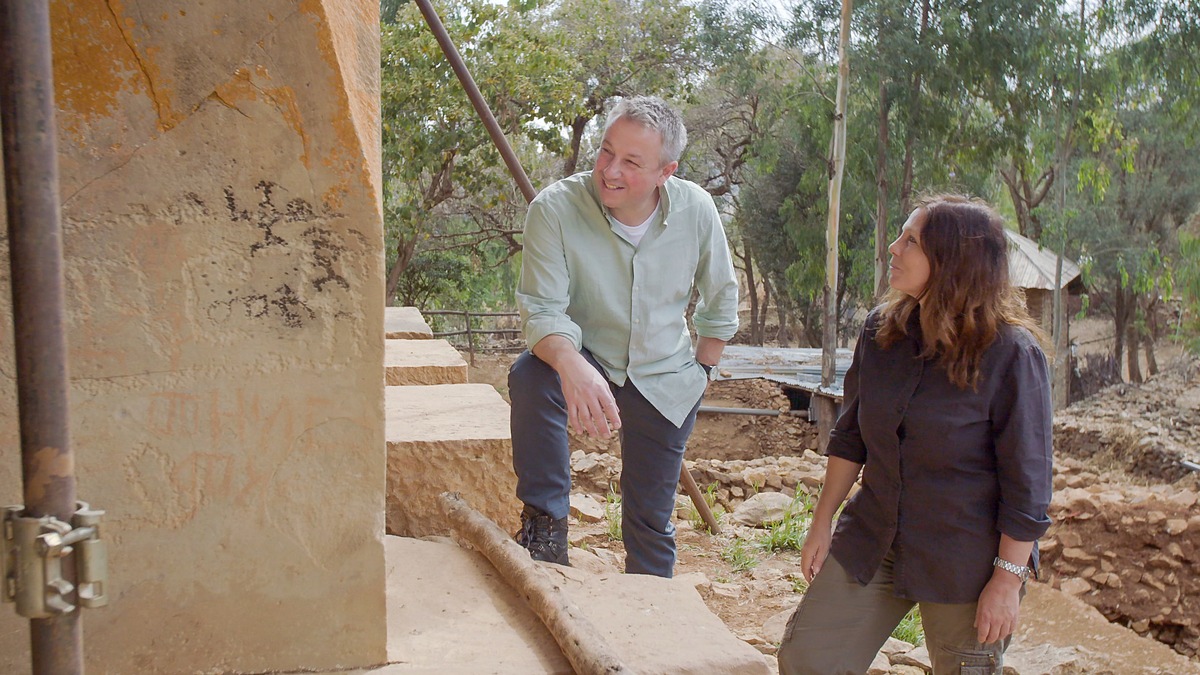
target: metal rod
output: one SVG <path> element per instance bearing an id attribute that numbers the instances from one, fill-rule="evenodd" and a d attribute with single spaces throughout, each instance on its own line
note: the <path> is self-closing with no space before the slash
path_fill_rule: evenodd
<path id="1" fill-rule="evenodd" d="M 48 1 L 4 2 L 0 11 L 0 124 L 3 130 L 3 159 L 11 276 L 24 504 L 28 517 L 51 516 L 69 523 L 76 506 L 74 462 L 69 440 L 64 296 L 54 97 Z M 82 633 L 78 610 L 51 618 L 30 620 L 33 675 L 62 675 L 82 673 Z M 73 566 L 65 565 L 64 574 L 71 583 L 76 582 Z"/>
<path id="2" fill-rule="evenodd" d="M 416 0 L 416 3 L 479 116 L 526 200 L 530 202 L 535 198 L 536 192 L 478 88 L 438 15 L 429 0 Z"/>
<path id="3" fill-rule="evenodd" d="M 781 411 L 774 409 L 741 408 L 727 407 L 721 407 L 701 405 L 698 412 L 703 413 L 720 413 L 750 415 L 769 416 L 781 416 Z"/>
<path id="4" fill-rule="evenodd" d="M 680 481 L 709 530 L 712 535 L 720 534 L 720 527 L 702 492 L 685 466 L 681 466 Z"/>

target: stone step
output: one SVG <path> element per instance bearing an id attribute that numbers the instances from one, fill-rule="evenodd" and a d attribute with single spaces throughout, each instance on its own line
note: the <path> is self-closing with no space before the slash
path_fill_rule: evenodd
<path id="1" fill-rule="evenodd" d="M 477 510 L 507 531 L 516 532 L 521 504 L 515 495 L 516 478 L 512 468 L 508 404 L 492 386 L 483 384 L 385 386 L 385 408 L 387 453 L 386 524 L 388 533 L 409 536 L 420 536 L 448 533 L 437 505 L 437 496 L 444 491 L 458 492 Z"/>
<path id="2" fill-rule="evenodd" d="M 385 384 L 393 386 L 404 385 L 461 384 L 468 382 L 468 366 L 458 351 L 447 340 L 419 339 L 386 339 L 384 352 Z"/>
<path id="3" fill-rule="evenodd" d="M 568 674 L 573 671 L 546 628 L 515 591 L 509 587 L 481 554 L 461 548 L 444 537 L 425 540 L 388 536 L 385 542 L 387 561 L 387 644 L 389 665 L 369 671 L 372 675 L 443 675 L 449 673 L 490 673 L 500 675 Z M 668 675 L 766 675 L 771 671 L 761 653 L 732 635 L 724 624 L 708 609 L 694 587 L 686 579 L 670 580 L 650 576 L 591 572 L 545 564 L 563 590 L 622 661 L 635 672 Z"/>
<path id="4" fill-rule="evenodd" d="M 416 307 L 385 307 L 384 321 L 385 337 L 389 339 L 432 339 L 433 335 L 430 327 Z"/>

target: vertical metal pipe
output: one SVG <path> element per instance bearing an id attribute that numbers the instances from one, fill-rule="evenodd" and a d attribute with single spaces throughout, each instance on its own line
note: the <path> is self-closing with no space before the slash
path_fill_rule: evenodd
<path id="1" fill-rule="evenodd" d="M 11 277 L 25 516 L 33 517 L 51 516 L 68 523 L 76 507 L 74 461 L 69 442 L 64 298 L 54 96 L 52 71 L 49 6 L 47 0 L 22 0 L 0 4 L 0 122 L 3 132 L 3 158 Z M 34 675 L 82 673 L 82 635 L 78 610 L 48 619 L 30 619 L 32 662 Z M 64 569 L 69 581 L 74 583 L 74 569 Z"/>
<path id="2" fill-rule="evenodd" d="M 415 0 L 444 54 L 460 81 L 477 113 L 483 122 L 507 167 L 527 201 L 531 202 L 536 197 L 536 192 L 478 88 L 449 35 L 429 0 Z"/>

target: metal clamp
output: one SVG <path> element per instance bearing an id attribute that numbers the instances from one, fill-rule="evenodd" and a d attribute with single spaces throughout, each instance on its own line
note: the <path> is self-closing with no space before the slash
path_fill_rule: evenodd
<path id="1" fill-rule="evenodd" d="M 24 506 L 4 507 L 0 527 L 0 600 L 16 603 L 17 613 L 24 617 L 41 619 L 69 613 L 76 609 L 73 599 L 82 607 L 100 607 L 107 604 L 107 546 L 100 536 L 100 524 L 104 511 L 91 509 L 86 502 L 78 502 L 70 525 L 50 516 L 37 518 L 23 516 Z M 73 553 L 78 588 L 63 576 L 63 560 Z"/>

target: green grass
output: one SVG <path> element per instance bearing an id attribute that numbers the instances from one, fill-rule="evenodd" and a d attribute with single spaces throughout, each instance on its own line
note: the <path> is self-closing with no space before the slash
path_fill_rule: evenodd
<path id="1" fill-rule="evenodd" d="M 760 559 L 753 553 L 754 545 L 748 545 L 743 539 L 736 539 L 722 551 L 721 556 L 724 561 L 730 564 L 734 572 L 744 572 L 754 568 L 760 563 Z"/>
<path id="2" fill-rule="evenodd" d="M 623 540 L 622 527 L 622 516 L 621 499 L 610 484 L 610 489 L 606 498 L 604 510 L 607 523 L 607 533 L 611 540 Z"/>
<path id="3" fill-rule="evenodd" d="M 901 621 L 892 633 L 892 637 L 917 646 L 921 645 L 924 641 L 924 634 L 918 607 L 914 606 Z"/>
<path id="4" fill-rule="evenodd" d="M 716 491 L 718 486 L 716 483 L 712 483 L 703 488 L 704 498 L 718 525 L 722 523 L 725 513 L 724 509 L 717 505 Z M 693 527 L 696 531 L 705 530 L 707 526 L 694 502 L 689 498 L 687 504 L 686 519 Z"/>
<path id="5" fill-rule="evenodd" d="M 758 546 L 766 552 L 786 550 L 794 550 L 799 551 L 807 534 L 812 517 L 813 502 L 812 497 L 802 491 L 797 491 L 791 503 L 785 511 L 784 516 L 780 521 L 771 524 L 767 527 L 766 531 L 757 541 Z"/>

